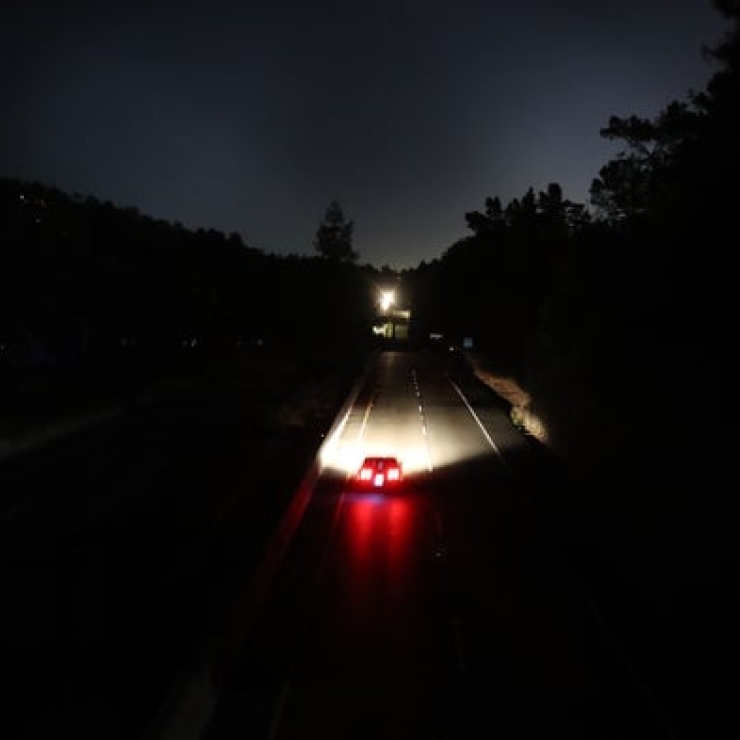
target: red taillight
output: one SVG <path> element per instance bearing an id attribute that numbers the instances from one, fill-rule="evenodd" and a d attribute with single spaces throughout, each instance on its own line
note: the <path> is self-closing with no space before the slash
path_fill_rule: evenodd
<path id="1" fill-rule="evenodd" d="M 382 488 L 389 484 L 398 484 L 402 478 L 402 467 L 397 462 L 393 463 L 386 459 L 370 462 L 365 461 L 358 471 L 356 478 L 358 482 L 364 485 L 372 485 L 373 488 Z"/>

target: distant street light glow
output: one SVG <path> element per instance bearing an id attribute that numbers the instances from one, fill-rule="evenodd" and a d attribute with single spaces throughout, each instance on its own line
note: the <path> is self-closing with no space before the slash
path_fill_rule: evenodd
<path id="1" fill-rule="evenodd" d="M 395 296 L 393 291 L 382 291 L 380 299 L 380 306 L 382 311 L 387 311 L 390 307 L 395 301 Z"/>

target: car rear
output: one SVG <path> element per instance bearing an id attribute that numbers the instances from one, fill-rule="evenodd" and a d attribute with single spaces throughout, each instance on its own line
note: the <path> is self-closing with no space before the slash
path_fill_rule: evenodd
<path id="1" fill-rule="evenodd" d="M 398 486 L 401 482 L 402 478 L 402 471 L 401 466 L 397 459 L 390 457 L 371 457 L 364 460 L 356 476 L 356 481 L 359 486 L 364 489 L 377 490 L 384 490 Z"/>

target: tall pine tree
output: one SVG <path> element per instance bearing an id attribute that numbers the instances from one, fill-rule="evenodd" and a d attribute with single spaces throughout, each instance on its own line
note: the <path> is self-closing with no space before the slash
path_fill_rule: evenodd
<path id="1" fill-rule="evenodd" d="M 323 219 L 318 228 L 313 244 L 320 256 L 335 262 L 354 263 L 359 259 L 359 253 L 353 249 L 352 243 L 354 228 L 354 222 L 345 220 L 341 205 L 336 199 L 329 204 Z"/>

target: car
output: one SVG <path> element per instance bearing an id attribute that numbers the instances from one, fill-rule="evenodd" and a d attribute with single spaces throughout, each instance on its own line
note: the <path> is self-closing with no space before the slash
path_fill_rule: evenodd
<path id="1" fill-rule="evenodd" d="M 397 487 L 402 482 L 402 465 L 396 457 L 390 456 L 372 456 L 364 459 L 355 477 L 355 483 L 361 488 L 367 490 L 385 490 Z"/>

